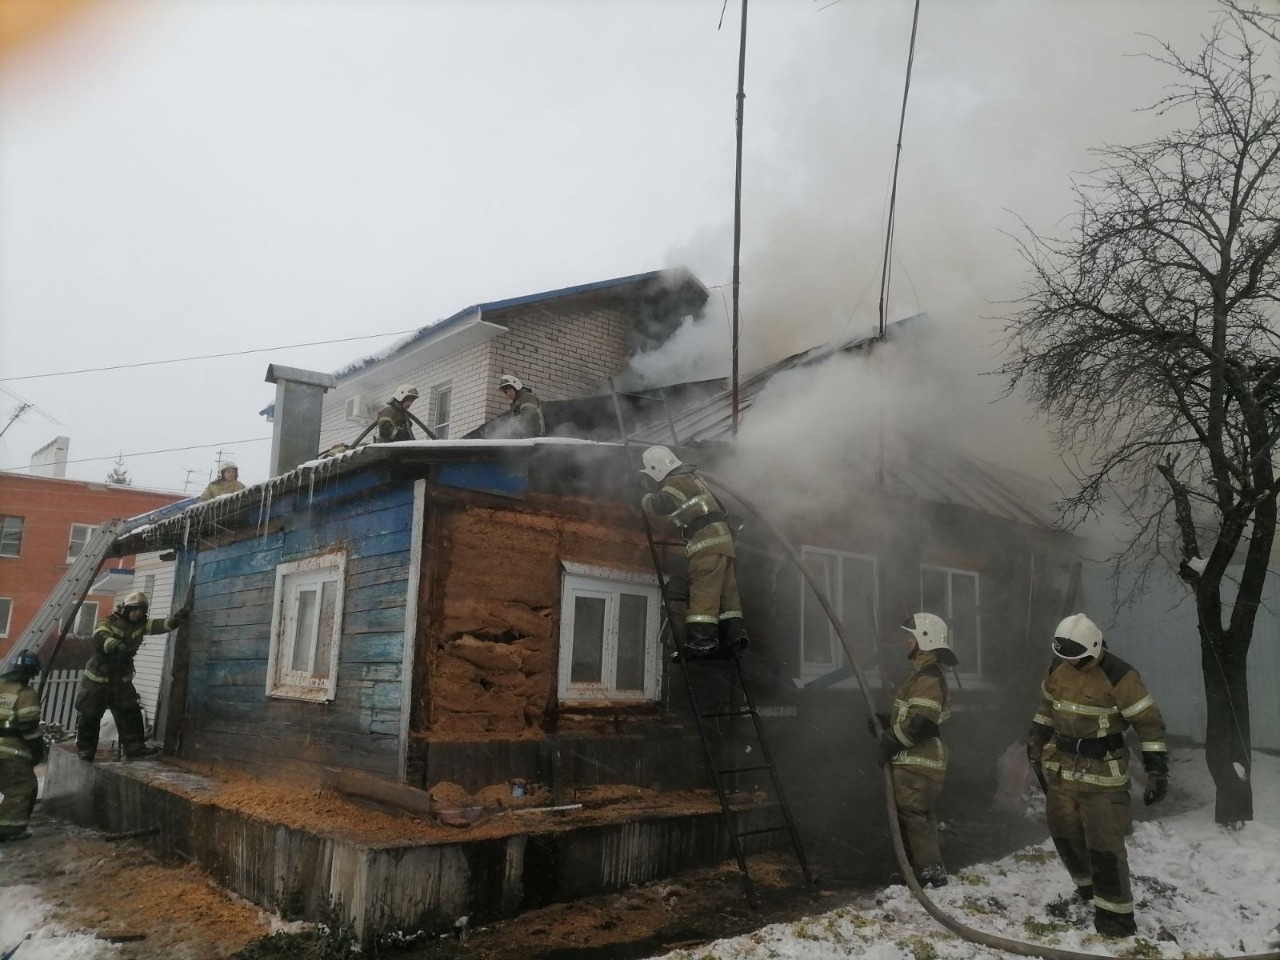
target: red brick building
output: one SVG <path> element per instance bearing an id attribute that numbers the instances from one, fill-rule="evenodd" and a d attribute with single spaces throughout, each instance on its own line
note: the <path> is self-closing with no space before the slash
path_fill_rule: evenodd
<path id="1" fill-rule="evenodd" d="M 0 657 L 7 653 L 52 591 L 99 524 L 109 519 L 134 517 L 182 499 L 182 495 L 107 484 L 0 472 Z M 94 621 L 109 612 L 114 597 L 89 595 L 77 615 L 75 633 L 91 633 Z M 111 565 L 131 567 L 132 558 L 122 558 Z"/>

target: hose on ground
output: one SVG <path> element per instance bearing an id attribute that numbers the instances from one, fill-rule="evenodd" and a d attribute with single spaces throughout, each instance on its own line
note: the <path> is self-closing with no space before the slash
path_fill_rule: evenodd
<path id="1" fill-rule="evenodd" d="M 926 912 L 942 926 L 966 941 L 1022 956 L 1039 957 L 1045 960 L 1115 960 L 1110 955 L 1096 954 L 1013 940 L 973 928 L 948 915 L 931 900 L 918 881 L 907 857 L 898 816 L 890 765 L 883 770 L 890 831 L 896 859 L 910 891 Z M 868 684 L 840 619 L 819 583 L 809 570 L 793 544 L 749 499 L 699 468 L 704 479 L 734 500 L 753 516 L 779 544 L 810 587 L 836 633 L 857 680 L 877 736 L 882 732 Z M 1256 954 L 1232 955 L 1223 960 L 1280 960 L 1280 950 Z"/>

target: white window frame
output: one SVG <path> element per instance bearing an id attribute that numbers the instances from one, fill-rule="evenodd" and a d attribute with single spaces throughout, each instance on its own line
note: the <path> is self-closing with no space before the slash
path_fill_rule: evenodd
<path id="1" fill-rule="evenodd" d="M 972 685 L 982 682 L 983 672 L 983 642 L 981 600 L 981 571 L 935 564 L 921 564 L 920 571 L 919 593 L 921 610 L 925 610 L 924 589 L 924 576 L 926 571 L 940 572 L 947 574 L 945 610 L 926 610 L 941 616 L 947 623 L 949 630 L 954 629 L 954 597 L 953 582 L 955 577 L 960 576 L 973 579 L 974 585 L 974 599 L 975 607 L 974 618 L 976 663 L 967 663 L 962 660 L 957 669 L 961 680 Z"/>
<path id="2" fill-rule="evenodd" d="M 872 620 L 877 628 L 865 638 L 855 636 L 850 638 L 856 649 L 859 641 L 879 644 L 878 626 L 880 622 L 879 599 L 879 560 L 873 555 L 806 545 L 801 546 L 802 561 L 814 556 L 836 559 L 837 565 L 834 595 L 828 597 L 843 622 L 848 618 L 843 593 L 844 578 L 840 569 L 846 559 L 870 563 L 872 568 Z M 827 627 L 832 653 L 832 664 L 814 664 L 805 661 L 804 644 L 804 622 L 807 598 L 811 592 L 803 575 L 797 574 L 800 578 L 800 621 L 797 633 L 797 658 L 799 681 L 803 683 L 817 679 L 848 665 L 848 660 L 834 627 L 816 600 L 814 613 Z M 849 677 L 832 685 L 832 689 L 847 689 L 857 686 L 856 677 Z M 881 686 L 882 678 L 877 670 L 866 674 L 867 682 L 874 687 Z"/>
<path id="3" fill-rule="evenodd" d="M 99 603 L 94 601 L 80 603 L 72 617 L 71 633 L 76 636 L 92 636 L 98 621 L 98 613 Z M 88 630 L 84 631 L 78 629 L 85 611 L 89 611 Z"/>
<path id="4" fill-rule="evenodd" d="M 329 702 L 335 699 L 344 607 L 346 552 L 341 550 L 280 564 L 276 568 L 276 572 L 267 674 L 266 693 L 270 697 L 318 702 Z M 335 604 L 327 676 L 318 678 L 315 674 L 315 657 L 321 645 L 318 632 L 312 650 L 312 668 L 310 672 L 294 671 L 287 666 L 293 662 L 297 602 L 300 588 L 321 585 L 327 582 L 336 582 Z M 315 617 L 320 617 L 321 605 L 317 603 Z"/>
<path id="5" fill-rule="evenodd" d="M 452 417 L 452 381 L 432 387 L 432 430 L 438 439 L 447 439 Z M 439 399 L 441 394 L 446 394 L 449 399 L 449 418 L 441 422 L 439 418 Z"/>
<path id="6" fill-rule="evenodd" d="M 7 552 L 0 552 L 0 556 L 12 558 L 20 557 L 25 529 L 25 518 L 14 515 L 0 515 L 0 545 L 4 544 L 4 529 L 9 526 L 9 521 L 17 521 L 16 551 L 11 553 Z"/>
<path id="7" fill-rule="evenodd" d="M 0 638 L 7 638 L 9 635 L 9 630 L 12 618 L 13 604 L 13 599 L 8 597 L 0 597 L 0 611 L 4 612 L 0 620 Z"/>
<path id="8" fill-rule="evenodd" d="M 660 639 L 662 624 L 661 596 L 655 575 L 565 562 L 562 586 L 558 676 L 558 697 L 561 702 L 610 701 L 646 702 L 660 700 L 662 669 Z M 636 690 L 620 690 L 616 688 L 619 599 L 623 593 L 647 597 L 646 615 L 643 688 Z M 571 682 L 575 620 L 575 597 L 596 597 L 605 601 L 605 627 L 601 671 L 603 683 Z"/>
<path id="9" fill-rule="evenodd" d="M 68 542 L 67 563 L 72 563 L 84 550 L 98 528 L 96 524 L 72 523 Z M 78 528 L 86 531 L 82 539 L 78 540 L 76 533 Z M 73 550 L 78 542 L 80 547 Z"/>

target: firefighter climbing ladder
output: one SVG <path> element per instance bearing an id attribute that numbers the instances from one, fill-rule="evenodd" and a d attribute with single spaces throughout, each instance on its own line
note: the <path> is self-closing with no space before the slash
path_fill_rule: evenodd
<path id="1" fill-rule="evenodd" d="M 20 637 L 15 650 L 37 650 L 53 629 L 59 630 L 58 645 L 69 631 L 76 610 L 87 595 L 101 565 L 113 548 L 124 521 L 115 518 L 100 525 L 68 568 L 65 574 Z"/>
<path id="2" fill-rule="evenodd" d="M 759 905 L 745 855 L 744 841 L 752 837 L 786 832 L 808 886 L 813 882 L 800 838 L 765 738 L 762 719 L 753 702 L 743 674 L 740 658 L 691 660 L 686 656 L 681 632 L 676 630 L 672 596 L 648 519 L 642 512 L 646 534 L 666 617 L 666 630 L 673 637 L 696 727 L 721 808 L 731 848 L 739 867 L 747 899 L 753 908 Z M 734 809 L 729 798 L 739 778 L 766 772 L 774 801 L 767 809 L 775 810 L 782 820 L 766 826 L 739 829 L 740 811 Z M 733 721 L 750 720 L 753 743 L 746 746 L 747 756 L 758 754 L 758 762 L 741 765 L 727 764 L 711 739 L 712 729 L 718 730 L 722 721 Z M 706 686 L 695 683 L 695 673 L 716 668 L 729 693 L 709 709 L 700 700 L 698 693 L 700 685 L 705 697 Z M 629 454 L 632 440 L 627 430 L 619 396 L 653 401 L 653 398 L 619 393 L 610 380 L 619 431 Z M 673 448 L 679 448 L 674 426 L 668 413 Z M 665 399 L 656 400 L 666 408 Z"/>

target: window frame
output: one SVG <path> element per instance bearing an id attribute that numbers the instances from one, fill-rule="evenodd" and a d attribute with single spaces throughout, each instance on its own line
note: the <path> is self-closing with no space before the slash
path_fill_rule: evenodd
<path id="1" fill-rule="evenodd" d="M 21 557 L 22 545 L 25 529 L 25 517 L 14 515 L 0 515 L 0 557 L 15 558 Z M 15 552 L 6 552 L 3 545 L 14 538 L 7 533 L 10 529 L 10 521 L 16 521 L 17 526 L 16 535 L 16 545 Z"/>
<path id="2" fill-rule="evenodd" d="M 432 431 L 438 439 L 447 439 L 452 420 L 452 380 L 438 385 L 432 388 L 432 407 L 431 411 Z M 439 416 L 440 398 L 442 394 L 448 397 L 449 406 L 448 411 L 449 418 L 441 421 Z"/>
<path id="3" fill-rule="evenodd" d="M 12 597 L 0 597 L 0 610 L 3 610 L 3 617 L 0 617 L 0 638 L 8 638 L 9 632 L 12 621 L 12 616 L 14 601 Z"/>
<path id="4" fill-rule="evenodd" d="M 843 598 L 844 586 L 843 565 L 846 559 L 871 563 L 872 599 L 871 619 L 874 626 L 870 633 L 870 641 L 878 647 L 880 640 L 879 635 L 880 613 L 879 562 L 875 555 L 812 545 L 801 544 L 801 562 L 815 556 L 835 559 L 838 563 L 835 580 L 836 596 L 829 597 L 844 623 L 849 619 Z M 833 658 L 830 664 L 812 664 L 805 661 L 805 625 L 806 603 L 810 591 L 803 575 L 797 572 L 800 582 L 800 621 L 797 633 L 797 670 L 799 682 L 805 683 L 821 678 L 848 665 L 848 659 L 841 642 L 825 613 L 819 605 L 816 612 L 826 625 Z M 848 689 L 856 686 L 857 679 L 855 675 L 832 684 L 832 689 Z M 867 674 L 866 679 L 873 688 L 883 685 L 879 669 Z M 879 652 L 873 648 L 873 662 L 879 664 Z"/>
<path id="5" fill-rule="evenodd" d="M 335 551 L 278 564 L 276 568 L 265 692 L 268 697 L 322 703 L 330 702 L 336 697 L 345 594 L 346 551 Z M 315 674 L 316 658 L 322 645 L 318 628 L 313 638 L 310 674 L 285 667 L 293 661 L 296 632 L 285 635 L 286 628 L 294 626 L 298 599 L 303 587 L 317 585 L 322 596 L 324 583 L 335 583 L 332 635 L 329 639 L 329 656 L 327 676 L 319 677 Z M 324 605 L 317 603 L 315 615 L 317 629 Z"/>
<path id="6" fill-rule="evenodd" d="M 924 577 L 926 571 L 946 573 L 946 610 L 927 610 L 940 616 L 946 621 L 949 632 L 954 631 L 955 625 L 953 580 L 957 576 L 972 578 L 974 585 L 974 647 L 976 664 L 965 663 L 962 659 L 956 670 L 962 682 L 973 684 L 983 682 L 983 645 L 981 594 L 981 571 L 942 564 L 921 563 L 919 581 L 920 610 L 926 610 Z"/>
<path id="7" fill-rule="evenodd" d="M 71 564 L 79 557 L 100 525 L 96 524 L 78 523 L 72 522 L 68 542 L 67 558 L 66 563 Z M 75 535 L 77 528 L 85 528 L 87 532 L 80 544 L 79 549 L 73 554 L 72 547 L 77 541 Z"/>
<path id="8" fill-rule="evenodd" d="M 560 702 L 569 704 L 607 701 L 636 703 L 657 702 L 661 700 L 662 666 L 660 639 L 663 627 L 663 611 L 657 577 L 651 574 L 564 562 L 561 596 L 557 693 Z M 575 599 L 580 596 L 605 599 L 605 634 L 602 640 L 601 677 L 612 677 L 612 682 L 591 683 L 572 680 L 573 642 L 576 613 Z M 619 606 L 622 594 L 639 595 L 646 597 L 644 680 L 641 689 L 621 690 L 617 688 Z"/>
<path id="9" fill-rule="evenodd" d="M 70 632 L 75 636 L 82 637 L 92 636 L 98 622 L 98 611 L 100 604 L 96 601 L 84 601 L 78 605 L 73 615 Z M 83 612 L 91 608 L 92 612 L 87 631 L 81 631 L 77 629 L 78 625 L 82 618 Z"/>

